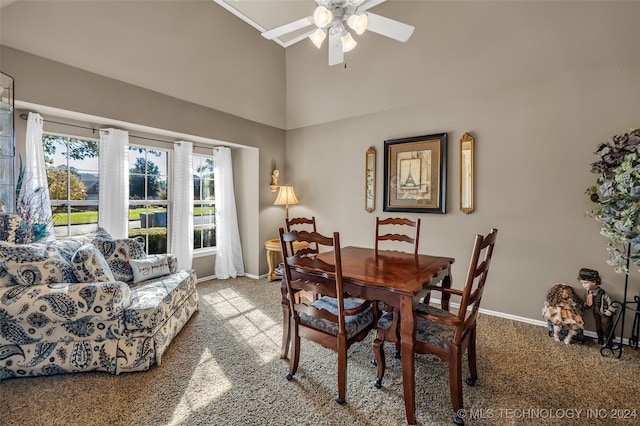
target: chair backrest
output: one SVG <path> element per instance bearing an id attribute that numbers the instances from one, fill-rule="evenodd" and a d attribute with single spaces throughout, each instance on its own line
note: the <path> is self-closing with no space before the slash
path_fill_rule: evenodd
<path id="1" fill-rule="evenodd" d="M 303 217 L 299 217 L 288 219 L 287 217 L 285 220 L 285 227 L 287 233 L 294 230 L 303 230 L 317 232 L 316 225 L 315 217 L 314 216 L 310 218 Z M 303 249 L 311 253 L 318 253 L 318 244 L 312 244 Z M 291 249 L 294 246 L 290 245 Z"/>
<path id="2" fill-rule="evenodd" d="M 420 227 L 421 219 L 419 218 L 415 221 L 405 218 L 393 218 L 381 219 L 376 216 L 376 230 L 375 251 L 377 255 L 380 240 L 381 241 L 397 241 L 409 243 L 413 245 L 413 253 L 417 254 L 418 252 Z M 415 231 L 410 231 L 411 235 L 396 233 L 398 232 L 390 233 L 386 231 L 397 231 L 399 226 L 406 226 L 415 228 Z"/>
<path id="3" fill-rule="evenodd" d="M 285 232 L 283 228 L 279 228 L 279 232 L 283 257 L 284 273 L 283 277 L 286 282 L 291 315 L 297 321 L 300 313 L 326 319 L 338 324 L 340 334 L 346 333 L 345 315 L 354 315 L 344 308 L 344 300 L 339 232 L 334 232 L 332 237 L 326 237 L 316 232 L 300 231 Z M 305 291 L 315 295 L 319 293 L 325 296 L 336 298 L 338 302 L 338 316 L 328 310 L 316 307 L 312 303 L 315 297 L 311 300 L 296 297 L 296 292 Z M 333 265 L 317 258 L 316 254 L 299 250 L 294 253 L 291 249 L 293 242 L 305 242 L 309 244 L 315 243 L 320 247 L 333 250 Z"/>
<path id="4" fill-rule="evenodd" d="M 497 229 L 493 228 L 486 236 L 476 235 L 470 263 L 466 280 L 462 293 L 458 316 L 462 326 L 457 328 L 456 334 L 454 340 L 459 341 L 468 328 L 475 323 L 489 269 L 497 235 Z"/>

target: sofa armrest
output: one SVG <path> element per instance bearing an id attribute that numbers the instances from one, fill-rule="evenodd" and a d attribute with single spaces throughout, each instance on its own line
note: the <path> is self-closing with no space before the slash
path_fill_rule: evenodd
<path id="1" fill-rule="evenodd" d="M 131 304 L 131 290 L 127 284 L 119 281 L 109 282 L 75 283 L 62 283 L 32 286 L 17 286 L 9 287 L 3 290 L 11 292 L 11 300 L 4 300 L 1 306 L 10 317 L 18 321 L 24 320 L 32 313 L 46 313 L 50 320 L 62 322 L 80 319 L 89 316 L 98 319 L 110 319 L 119 314 Z"/>

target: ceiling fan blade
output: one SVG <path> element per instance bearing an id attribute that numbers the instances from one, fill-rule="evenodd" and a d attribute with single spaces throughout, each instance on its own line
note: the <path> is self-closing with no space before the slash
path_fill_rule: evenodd
<path id="1" fill-rule="evenodd" d="M 283 47 L 286 48 L 300 41 L 305 39 L 312 35 L 312 34 L 317 30 L 313 29 L 306 32 L 283 43 L 282 44 Z"/>
<path id="2" fill-rule="evenodd" d="M 329 31 L 328 56 L 329 54 L 328 62 L 330 66 L 336 65 L 344 62 L 344 52 L 343 52 L 341 36 L 339 32 Z"/>
<path id="3" fill-rule="evenodd" d="M 304 28 L 313 24 L 313 16 L 308 16 L 300 19 L 275 28 L 261 33 L 262 36 L 269 40 L 276 38 L 288 33 Z"/>
<path id="4" fill-rule="evenodd" d="M 358 12 L 363 12 L 380 4 L 386 1 L 387 0 L 370 0 L 363 2 L 357 9 Z"/>
<path id="5" fill-rule="evenodd" d="M 388 18 L 368 12 L 367 14 L 368 18 L 368 25 L 367 30 L 405 43 L 410 37 L 414 31 L 414 27 L 410 25 Z"/>

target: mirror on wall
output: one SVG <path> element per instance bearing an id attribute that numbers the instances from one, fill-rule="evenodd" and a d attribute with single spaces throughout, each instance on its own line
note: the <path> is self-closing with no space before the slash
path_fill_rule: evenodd
<path id="1" fill-rule="evenodd" d="M 460 209 L 465 213 L 471 213 L 474 208 L 474 139 L 467 131 L 460 140 Z"/>
<path id="2" fill-rule="evenodd" d="M 365 210 L 368 212 L 373 212 L 375 208 L 375 183 L 376 153 L 374 147 L 369 147 L 366 153 L 365 164 Z"/>

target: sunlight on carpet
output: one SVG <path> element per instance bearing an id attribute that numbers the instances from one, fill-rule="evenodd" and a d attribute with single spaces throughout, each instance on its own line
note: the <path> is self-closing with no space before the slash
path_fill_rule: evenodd
<path id="1" fill-rule="evenodd" d="M 211 294 L 203 295 L 202 300 L 211 305 L 215 313 L 231 327 L 236 333 L 232 336 L 238 341 L 248 344 L 264 365 L 278 357 L 279 342 L 281 334 L 280 324 L 276 323 L 233 289 L 227 288 Z"/>
<path id="2" fill-rule="evenodd" d="M 232 388 L 232 383 L 226 376 L 224 371 L 215 360 L 210 350 L 207 348 L 201 355 L 200 360 L 191 377 L 187 386 L 178 402 L 169 425 L 176 425 L 183 424 L 193 412 L 205 407 L 212 402 L 218 399 Z M 206 389 L 201 385 L 207 383 Z M 209 379 L 215 376 L 215 380 Z"/>

